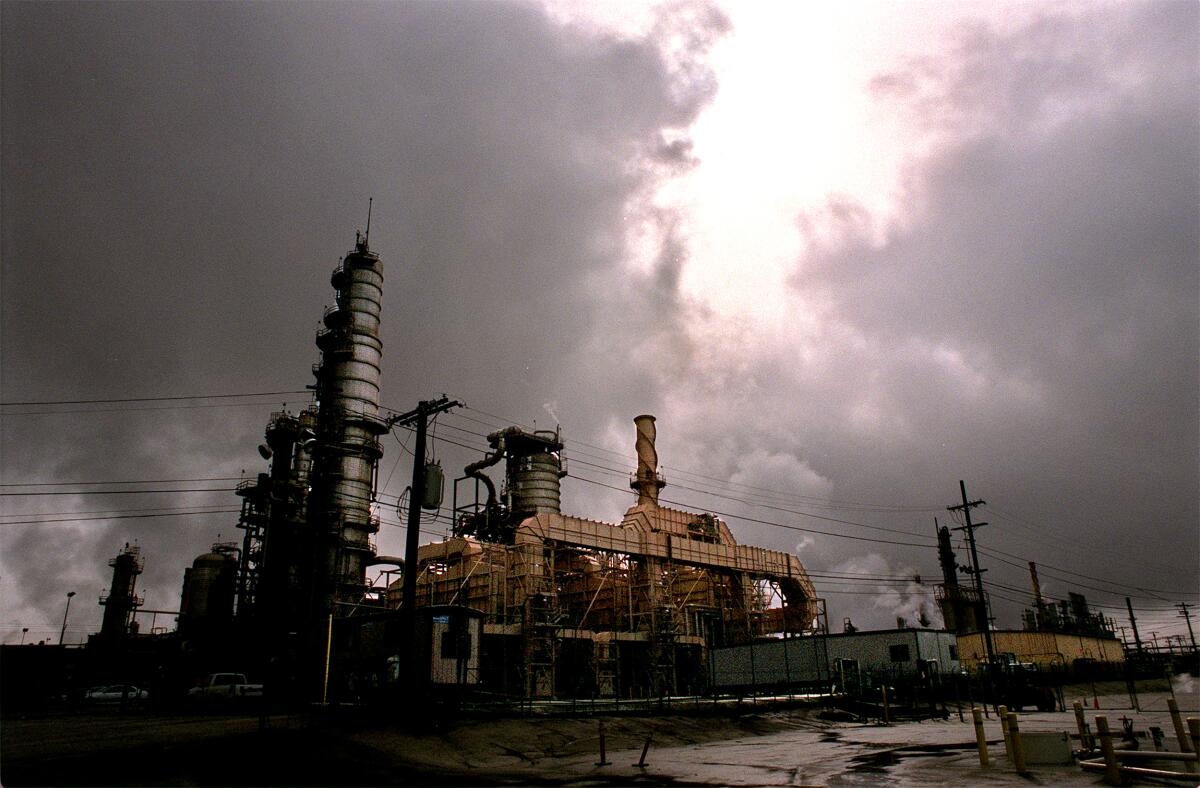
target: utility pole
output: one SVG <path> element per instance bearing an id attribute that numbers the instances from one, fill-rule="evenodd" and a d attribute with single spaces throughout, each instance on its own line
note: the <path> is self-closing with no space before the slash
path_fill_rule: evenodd
<path id="1" fill-rule="evenodd" d="M 974 529 L 987 525 L 987 523 L 973 523 L 971 517 L 971 508 L 986 504 L 984 500 L 969 501 L 965 489 L 965 482 L 960 479 L 960 489 L 962 504 L 947 507 L 948 511 L 962 511 L 964 515 L 965 526 L 952 529 L 956 531 L 966 531 L 969 545 L 971 564 L 970 571 L 974 578 L 976 592 L 983 609 L 984 615 L 981 625 L 984 637 L 989 669 L 989 675 L 994 662 L 994 651 L 990 628 L 990 615 L 983 587 L 982 574 L 986 570 L 979 567 Z"/>
<path id="2" fill-rule="evenodd" d="M 1141 657 L 1143 649 L 1132 606 L 1130 597 L 1126 597 L 1125 599 L 1129 616 L 1131 628 L 1133 632 L 1137 653 Z"/>
<path id="3" fill-rule="evenodd" d="M 1185 619 L 1191 644 L 1191 648 L 1193 653 L 1197 651 L 1197 646 L 1191 622 L 1190 614 L 1188 609 L 1192 606 L 1185 602 L 1181 602 L 1176 605 L 1180 610 L 1179 615 Z"/>
<path id="4" fill-rule="evenodd" d="M 415 438 L 413 475 L 410 493 L 410 503 L 407 527 L 404 574 L 403 579 L 403 603 L 410 639 L 414 632 L 417 570 L 416 570 L 420 531 L 421 506 L 424 499 L 425 472 L 426 433 L 429 418 L 452 408 L 462 406 L 461 402 L 443 396 L 437 400 L 421 401 L 416 409 L 387 419 L 390 426 L 415 424 Z"/>

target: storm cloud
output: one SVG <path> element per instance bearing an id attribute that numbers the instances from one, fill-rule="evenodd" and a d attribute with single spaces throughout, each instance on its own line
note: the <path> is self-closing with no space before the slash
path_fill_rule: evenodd
<path id="1" fill-rule="evenodd" d="M 376 200 L 370 239 L 385 261 L 384 404 L 401 410 L 444 390 L 485 410 L 546 423 L 541 403 L 556 400 L 571 424 L 604 422 L 609 411 L 629 414 L 654 383 L 633 369 L 615 398 L 598 384 L 622 371 L 622 325 L 641 322 L 674 299 L 669 274 L 647 273 L 648 287 L 621 282 L 626 222 L 636 222 L 657 179 L 686 165 L 686 128 L 716 89 L 703 52 L 728 26 L 722 14 L 708 5 L 668 6 L 646 36 L 621 38 L 591 26 L 553 22 L 538 5 L 497 3 L 370 4 L 8 4 L 4 5 L 3 396 L 6 402 L 302 390 L 316 354 L 311 341 L 324 305 L 332 300 L 328 274 L 365 224 L 368 196 Z M 30 482 L 235 477 L 261 468 L 254 450 L 272 405 L 37 416 L 7 408 L 3 427 L 5 481 Z M 56 620 L 67 587 L 99 591 L 107 581 L 104 562 L 137 537 L 147 558 L 146 604 L 166 608 L 176 602 L 184 565 L 218 535 L 235 538 L 233 514 L 210 517 L 5 526 L 2 558 L 6 624 Z M 7 500 L 5 513 L 126 509 L 137 496 Z M 82 627 L 98 621 L 98 608 L 84 603 L 71 611 Z M 235 498 L 208 495 L 198 501 L 235 507 Z M 177 495 L 151 498 L 157 506 L 190 502 Z M 307 400 L 295 393 L 278 397 L 294 409 Z M 390 445 L 385 473 L 403 453 Z M 615 338 L 589 359 L 605 333 Z"/>
<path id="2" fill-rule="evenodd" d="M 438 437 L 468 444 L 504 420 L 564 426 L 572 474 L 565 482 L 564 510 L 611 521 L 628 505 L 634 414 L 656 413 L 667 500 L 724 514 L 741 541 L 798 552 L 813 573 L 895 575 L 900 584 L 826 582 L 831 620 L 869 628 L 936 614 L 913 574 L 934 578 L 933 519 L 958 500 L 958 479 L 988 504 L 980 537 L 1003 624 L 1015 625 L 1026 559 L 1038 559 L 1048 592 L 1082 591 L 1111 606 L 1135 585 L 1166 607 L 1197 586 L 1198 488 L 1200 134 L 1195 115 L 1200 12 L 1187 2 L 1035 8 L 1005 24 L 971 23 L 918 43 L 860 87 L 907 133 L 898 207 L 889 215 L 839 192 L 779 231 L 799 236 L 801 251 L 760 307 L 731 315 L 718 293 L 688 290 L 687 274 L 705 263 L 687 206 L 687 176 L 705 164 L 689 133 L 720 92 L 710 50 L 738 31 L 714 4 L 663 5 L 640 34 L 620 33 L 526 3 L 404 3 L 400 4 L 2 4 L 2 400 L 12 402 L 304 390 L 322 307 L 333 300 L 328 277 L 374 204 L 370 242 L 385 264 L 383 405 L 402 411 L 442 391 L 479 409 L 441 420 Z M 5 483 L 235 477 L 262 469 L 255 449 L 270 410 L 308 401 L 300 392 L 251 405 L 146 409 L 27 415 L 38 407 L 5 406 L 2 440 Z M 235 513 L 4 527 L 0 540 L 1 635 L 31 624 L 52 635 L 66 590 L 77 590 L 78 636 L 99 624 L 99 609 L 87 598 L 107 584 L 106 561 L 135 537 L 147 555 L 146 606 L 176 605 L 183 567 L 218 536 L 234 537 Z M 237 507 L 230 494 L 6 499 L 4 515 L 190 505 Z M 410 458 L 392 441 L 380 469 L 390 495 L 401 492 Z M 439 458 L 452 469 L 478 456 L 438 439 Z M 784 73 L 762 91 L 774 101 L 795 101 Z M 379 551 L 398 553 L 404 531 L 385 527 Z M 685 199 L 663 200 L 666 184 L 684 184 Z M 804 172 L 776 171 L 761 178 L 802 180 Z"/>

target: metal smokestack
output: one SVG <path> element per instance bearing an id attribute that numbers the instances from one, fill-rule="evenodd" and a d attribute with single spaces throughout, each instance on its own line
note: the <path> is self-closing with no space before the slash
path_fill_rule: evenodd
<path id="1" fill-rule="evenodd" d="M 943 574 L 943 581 L 946 588 L 957 588 L 958 584 L 956 559 L 951 544 L 951 536 L 948 527 L 941 527 L 937 532 L 939 561 Z M 935 526 L 937 521 L 935 517 Z"/>
<path id="2" fill-rule="evenodd" d="M 1044 599 L 1042 595 L 1036 564 L 1034 561 L 1028 562 L 1030 571 L 1032 588 L 1036 605 L 1040 611 L 1044 604 Z"/>
<path id="3" fill-rule="evenodd" d="M 659 490 L 666 485 L 665 479 L 657 472 L 658 460 L 655 444 L 656 434 L 655 417 L 651 415 L 641 415 L 634 418 L 636 430 L 636 441 L 635 446 L 638 458 L 637 470 L 630 483 L 632 489 L 638 491 L 638 505 L 649 505 L 657 507 Z"/>

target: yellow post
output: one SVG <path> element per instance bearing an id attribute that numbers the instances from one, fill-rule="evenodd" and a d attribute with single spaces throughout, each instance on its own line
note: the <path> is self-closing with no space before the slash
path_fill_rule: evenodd
<path id="1" fill-rule="evenodd" d="M 1192 745 L 1181 714 L 1180 714 L 1177 702 L 1175 698 L 1168 698 L 1168 707 L 1172 720 L 1176 737 L 1178 741 L 1180 752 L 1185 753 L 1194 751 Z M 1187 771 L 1192 772 L 1197 771 L 1194 762 L 1187 762 L 1185 765 Z"/>
<path id="2" fill-rule="evenodd" d="M 1011 745 L 1010 752 L 1015 771 L 1019 774 L 1025 774 L 1027 771 L 1024 758 L 1023 747 L 1020 736 L 1018 719 L 1017 714 L 1013 712 L 1009 712 L 1007 716 L 1008 720 L 1008 728 Z"/>
<path id="3" fill-rule="evenodd" d="M 972 713 L 973 721 L 976 735 L 977 747 L 981 766 L 985 767 L 989 765 L 989 761 L 986 737 L 983 722 L 982 711 L 978 708 L 973 708 Z"/>
<path id="4" fill-rule="evenodd" d="M 1009 719 L 1008 707 L 1005 705 L 999 705 L 997 710 L 1002 732 L 1006 757 L 1012 757 L 1010 742 Z"/>
<path id="5" fill-rule="evenodd" d="M 1092 751 L 1092 743 L 1087 728 L 1082 703 L 1076 700 L 1073 704 L 1074 713 L 1080 738 L 1081 748 L 1084 751 Z"/>
<path id="6" fill-rule="evenodd" d="M 1192 750 L 1200 756 L 1200 718 L 1192 717 L 1188 717 L 1187 722 L 1192 744 Z"/>
<path id="7" fill-rule="evenodd" d="M 327 705 L 328 699 L 328 690 L 331 655 L 332 635 L 333 615 L 332 610 L 329 615 L 327 637 L 327 645 L 325 659 L 325 666 L 323 688 L 323 697 L 322 701 L 323 705 Z"/>
<path id="8" fill-rule="evenodd" d="M 1105 764 L 1105 783 L 1116 786 L 1121 784 L 1120 767 L 1116 757 L 1115 751 L 1109 729 L 1107 717 L 1099 714 L 1096 718 L 1097 731 L 1100 738 L 1100 742 Z"/>

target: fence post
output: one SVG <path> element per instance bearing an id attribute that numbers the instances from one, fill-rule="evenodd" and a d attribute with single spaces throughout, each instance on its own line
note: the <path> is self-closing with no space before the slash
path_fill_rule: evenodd
<path id="1" fill-rule="evenodd" d="M 1025 774 L 1027 771 L 1024 758 L 1023 747 L 1020 736 L 1018 717 L 1014 711 L 1007 714 L 1009 735 L 1011 740 L 1011 756 L 1015 771 L 1019 774 Z"/>
<path id="2" fill-rule="evenodd" d="M 982 711 L 978 708 L 973 708 L 972 711 L 973 722 L 976 735 L 976 740 L 979 758 L 981 767 L 988 767 L 989 761 L 986 737 L 983 722 Z"/>
<path id="3" fill-rule="evenodd" d="M 1105 782 L 1110 785 L 1121 785 L 1120 767 L 1117 760 L 1114 747 L 1108 725 L 1107 716 L 1100 715 L 1095 718 L 1105 765 Z"/>
<path id="4" fill-rule="evenodd" d="M 641 755 L 638 762 L 635 765 L 636 768 L 645 768 L 645 763 L 647 755 L 651 742 L 653 734 L 653 729 L 647 735 Z"/>

